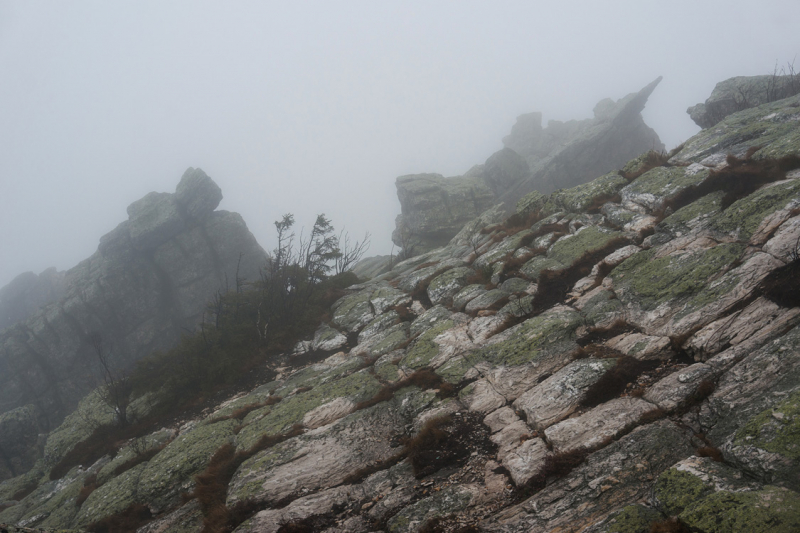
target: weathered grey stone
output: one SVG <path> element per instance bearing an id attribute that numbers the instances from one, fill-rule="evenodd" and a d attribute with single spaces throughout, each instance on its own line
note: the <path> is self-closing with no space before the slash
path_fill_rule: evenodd
<path id="1" fill-rule="evenodd" d="M 44 307 L 16 326 L 0 334 L 0 367 L 9 370 L 0 372 L 0 412 L 30 403 L 49 415 L 50 427 L 58 425 L 63 418 L 92 387 L 90 377 L 95 370 L 96 356 L 86 339 L 89 333 L 98 331 L 109 346 L 113 346 L 112 362 L 118 369 L 127 369 L 144 356 L 171 347 L 187 329 L 194 330 L 202 318 L 208 301 L 219 291 L 235 289 L 236 277 L 256 281 L 266 256 L 238 214 L 215 211 L 199 221 L 182 216 L 171 193 L 152 193 L 130 205 L 128 220 L 102 238 L 97 252 L 65 273 L 63 294 L 59 300 Z M 20 381 L 21 369 L 25 369 L 25 384 Z"/>
<path id="2" fill-rule="evenodd" d="M 392 533 L 401 533 L 417 531 L 426 521 L 436 517 L 445 516 L 457 513 L 468 506 L 477 494 L 477 490 L 469 486 L 458 486 L 445 489 L 419 501 L 405 508 L 388 522 L 388 531 Z"/>
<path id="3" fill-rule="evenodd" d="M 732 113 L 755 107 L 791 96 L 800 92 L 800 85 L 797 81 L 795 76 L 786 75 L 774 76 L 769 74 L 759 76 L 738 76 L 717 83 L 709 98 L 703 103 L 688 108 L 687 112 L 693 121 L 702 128 L 709 128 L 715 125 Z"/>
<path id="4" fill-rule="evenodd" d="M 489 413 L 505 405 L 506 401 L 504 397 L 496 391 L 488 381 L 484 380 L 479 380 L 469 385 L 462 390 L 459 395 L 460 400 L 472 411 L 476 411 L 482 413 Z"/>
<path id="5" fill-rule="evenodd" d="M 218 185 L 200 169 L 189 168 L 183 175 L 176 188 L 175 199 L 187 215 L 195 219 L 201 219 L 211 214 L 217 207 L 222 199 L 222 192 Z"/>
<path id="6" fill-rule="evenodd" d="M 142 250 L 154 248 L 170 239 L 179 233 L 185 228 L 186 222 L 180 214 L 174 195 L 170 193 L 163 193 L 151 192 L 141 199 L 134 202 L 128 206 L 127 211 L 129 218 L 128 229 L 132 245 L 136 248 Z"/>
<path id="7" fill-rule="evenodd" d="M 547 457 L 552 454 L 548 449 L 544 441 L 538 438 L 529 438 L 523 442 L 517 447 L 507 452 L 503 459 L 502 463 L 509 472 L 516 485 L 520 486 L 525 484 L 542 469 Z"/>
<path id="8" fill-rule="evenodd" d="M 452 305 L 453 297 L 463 288 L 468 284 L 467 279 L 474 271 L 468 267 L 456 267 L 441 274 L 432 280 L 427 289 L 428 297 L 433 305 Z"/>
<path id="9" fill-rule="evenodd" d="M 566 122 L 550 121 L 546 130 L 540 130 L 541 115 L 524 116 L 523 123 L 507 137 L 503 139 L 504 144 L 523 156 L 528 162 L 532 176 L 506 192 L 503 197 L 509 205 L 516 205 L 516 201 L 534 190 L 544 193 L 581 184 L 622 166 L 629 160 L 650 149 L 663 149 L 663 145 L 655 132 L 644 123 L 640 114 L 652 92 L 661 80 L 660 77 L 636 93 L 629 94 L 615 103 L 608 99 L 602 101 L 596 106 L 594 119 Z M 538 129 L 534 124 L 539 121 Z"/>
<path id="10" fill-rule="evenodd" d="M 701 363 L 697 363 L 667 376 L 649 388 L 642 398 L 656 405 L 665 412 L 672 412 L 691 405 L 701 399 L 696 397 L 699 388 L 704 385 L 713 388 L 715 376 L 713 368 Z"/>
<path id="11" fill-rule="evenodd" d="M 558 452 L 566 452 L 583 449 L 592 449 L 604 445 L 609 441 L 628 431 L 640 423 L 644 419 L 657 413 L 659 409 L 651 403 L 637 398 L 619 398 L 605 403 L 578 417 L 564 420 L 544 430 L 546 438 Z"/>
<path id="12" fill-rule="evenodd" d="M 443 306 L 437 305 L 427 310 L 412 322 L 410 328 L 410 333 L 412 336 L 416 336 L 432 328 L 441 321 L 447 320 L 453 313 Z"/>
<path id="13" fill-rule="evenodd" d="M 516 414 L 513 409 L 507 406 L 505 406 L 496 410 L 489 414 L 484 418 L 484 422 L 490 429 L 494 433 L 501 430 L 512 423 L 517 422 L 519 418 Z"/>
<path id="14" fill-rule="evenodd" d="M 452 308 L 457 311 L 462 311 L 470 301 L 486 293 L 487 291 L 482 284 L 473 284 L 465 287 L 456 294 L 453 298 Z"/>
<path id="15" fill-rule="evenodd" d="M 311 348 L 314 350 L 329 351 L 334 351 L 340 349 L 346 345 L 348 338 L 337 330 L 326 325 L 322 325 L 315 333 Z"/>
<path id="16" fill-rule="evenodd" d="M 547 488 L 521 503 L 500 511 L 479 524 L 484 531 L 511 533 L 581 530 L 600 521 L 626 505 L 638 502 L 651 495 L 653 475 L 669 467 L 679 460 L 692 454 L 693 450 L 686 435 L 669 421 L 660 421 L 636 429 L 628 435 L 589 456 L 584 463 L 565 476 L 552 482 Z"/>
<path id="17" fill-rule="evenodd" d="M 564 419 L 577 409 L 584 396 L 587 389 L 596 382 L 611 368 L 617 363 L 614 359 L 581 359 L 569 364 L 525 393 L 514 401 L 514 406 L 526 413 L 527 421 L 530 426 L 540 431 Z"/>
<path id="18" fill-rule="evenodd" d="M 469 301 L 465 307 L 465 312 L 470 313 L 475 313 L 481 310 L 492 309 L 499 307 L 507 301 L 508 297 L 508 293 L 499 289 L 492 289 Z"/>
<path id="19" fill-rule="evenodd" d="M 25 319 L 42 306 L 58 300 L 63 293 L 65 276 L 64 272 L 59 272 L 54 268 L 49 268 L 37 275 L 31 271 L 18 275 L 7 285 L 0 289 L 0 331 L 5 329 L 20 321 Z"/>

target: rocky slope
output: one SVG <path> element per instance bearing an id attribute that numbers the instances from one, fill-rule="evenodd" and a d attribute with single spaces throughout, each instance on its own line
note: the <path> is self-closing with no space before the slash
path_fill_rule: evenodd
<path id="1" fill-rule="evenodd" d="M 97 359 L 90 342 L 90 333 L 101 333 L 111 363 L 121 371 L 151 351 L 170 347 L 186 328 L 193 331 L 214 292 L 235 286 L 236 276 L 256 280 L 266 256 L 238 214 L 215 210 L 222 197 L 220 189 L 202 170 L 188 169 L 173 193 L 151 193 L 128 206 L 129 219 L 101 238 L 97 253 L 60 276 L 43 274 L 38 277 L 38 286 L 54 277 L 47 300 L 59 292 L 62 296 L 0 333 L 0 414 L 0 472 L 0 480 L 30 468 L 40 430 L 54 429 L 73 410 L 78 401 L 96 386 Z M 2 296 L 31 303 L 19 289 L 20 277 L 2 291 Z"/>
<path id="2" fill-rule="evenodd" d="M 223 402 L 199 417 L 127 443 L 119 452 L 50 480 L 48 470 L 90 431 L 84 421 L 92 416 L 108 422 L 112 416 L 92 394 L 46 439 L 45 456 L 26 474 L 0 484 L 0 521 L 24 526 L 84 528 L 104 517 L 136 512 L 154 516 L 138 531 L 199 531 L 215 513 L 241 514 L 235 532 L 314 531 L 339 532 L 478 531 L 501 532 L 648 532 L 653 524 L 675 532 L 679 522 L 701 533 L 797 531 L 800 527 L 800 304 L 797 283 L 800 264 L 800 95 L 733 114 L 687 141 L 670 159 L 650 153 L 588 183 L 545 196 L 535 192 L 523 198 L 511 218 L 497 205 L 466 225 L 447 245 L 396 265 L 391 272 L 350 288 L 312 339 L 300 343 L 273 381 Z M 222 481 L 223 506 L 207 496 L 215 480 Z M 118 468 L 134 457 L 143 458 L 134 467 Z"/>
<path id="3" fill-rule="evenodd" d="M 615 102 L 609 98 L 601 101 L 594 107 L 594 118 L 578 121 L 561 122 L 552 120 L 542 129 L 542 113 L 530 113 L 519 117 L 510 134 L 503 139 L 504 148 L 489 157 L 483 165 L 477 165 L 464 175 L 446 178 L 438 174 L 419 174 L 398 177 L 396 183 L 401 212 L 396 221 L 393 242 L 407 252 L 406 256 L 443 246 L 467 223 L 501 200 L 511 213 L 519 198 L 532 191 L 550 193 L 557 189 L 573 187 L 620 167 L 647 150 L 663 150 L 663 145 L 655 132 L 644 123 L 641 114 L 650 95 L 662 79 L 658 78 L 646 87 Z"/>

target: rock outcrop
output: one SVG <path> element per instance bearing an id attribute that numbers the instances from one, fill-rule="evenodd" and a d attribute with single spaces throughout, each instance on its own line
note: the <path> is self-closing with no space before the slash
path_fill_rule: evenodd
<path id="1" fill-rule="evenodd" d="M 800 268 L 800 95 L 736 113 L 692 138 L 668 161 L 643 156 L 626 164 L 625 177 L 614 172 L 569 189 L 526 196 L 512 219 L 495 206 L 467 224 L 444 246 L 396 264 L 390 272 L 352 287 L 331 308 L 329 321 L 299 345 L 274 380 L 227 399 L 193 418 L 130 441 L 113 457 L 107 455 L 51 480 L 47 470 L 87 436 L 86 417 L 113 417 L 93 393 L 46 439 L 44 456 L 27 472 L 0 484 L 0 522 L 21 526 L 82 528 L 99 519 L 138 508 L 154 515 L 139 531 L 199 531 L 215 511 L 207 495 L 192 492 L 198 481 L 211 479 L 210 457 L 240 457 L 216 495 L 237 519 L 229 525 L 238 533 L 302 529 L 329 533 L 443 531 L 620 533 L 659 530 L 787 532 L 800 531 L 800 299 L 793 287 Z M 116 468 L 137 454 L 142 460 L 120 473 Z M 759 131 L 757 150 L 746 133 Z"/>
<path id="2" fill-rule="evenodd" d="M 541 113 L 530 113 L 519 117 L 510 134 L 503 139 L 504 148 L 488 158 L 483 165 L 475 166 L 463 176 L 445 178 L 437 173 L 402 176 L 395 180 L 402 212 L 397 218 L 392 240 L 405 251 L 406 256 L 425 252 L 445 244 L 468 222 L 493 205 L 502 201 L 511 212 L 521 197 L 535 190 L 546 194 L 558 189 L 576 186 L 621 166 L 647 150 L 660 150 L 664 148 L 656 133 L 644 123 L 641 114 L 648 98 L 662 78 L 658 78 L 646 87 L 617 101 L 606 99 L 596 104 L 593 119 L 563 122 L 551 120 L 543 129 Z"/>
<path id="3" fill-rule="evenodd" d="M 172 345 L 185 330 L 193 331 L 201 319 L 207 303 L 216 291 L 236 288 L 237 278 L 257 280 L 266 256 L 238 214 L 214 210 L 223 196 L 219 187 L 199 169 L 188 169 L 182 178 L 175 194 L 153 192 L 128 206 L 129 219 L 101 238 L 96 253 L 62 275 L 47 271 L 38 277 L 38 287 L 46 280 L 64 280 L 47 286 L 58 286 L 62 296 L 0 334 L 0 413 L 34 403 L 41 427 L 45 429 L 55 426 L 94 385 L 96 358 L 89 341 L 90 333 L 100 333 L 114 367 L 122 371 L 145 355 Z M 13 295 L 25 275 L 3 291 L 3 295 Z M 57 292 L 53 288 L 47 295 L 51 298 Z"/>
<path id="4" fill-rule="evenodd" d="M 18 322 L 27 318 L 42 306 L 58 300 L 64 291 L 64 272 L 59 272 L 54 268 L 50 268 L 37 275 L 31 271 L 19 275 L 8 284 L 0 289 L 0 332 Z"/>
<path id="5" fill-rule="evenodd" d="M 703 129 L 712 127 L 728 116 L 733 113 L 792 96 L 800 92 L 800 74 L 776 75 L 746 76 L 734 77 L 717 83 L 710 96 L 704 103 L 700 103 L 687 109 L 691 119 Z"/>

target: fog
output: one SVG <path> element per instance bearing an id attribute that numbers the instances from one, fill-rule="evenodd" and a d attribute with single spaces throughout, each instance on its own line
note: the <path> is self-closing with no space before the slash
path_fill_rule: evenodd
<path id="1" fill-rule="evenodd" d="M 649 100 L 643 116 L 670 149 L 698 131 L 684 110 L 706 99 L 716 83 L 732 76 L 771 73 L 776 64 L 791 63 L 800 49 L 800 2 L 640 1 L 625 2 L 176 2 L 70 2 L 0 1 L 0 287 L 25 270 L 68 269 L 95 252 L 99 238 L 127 218 L 126 206 L 151 190 L 172 192 L 186 167 L 200 167 L 218 183 L 225 196 L 220 208 L 240 212 L 264 248 L 274 247 L 273 221 L 290 211 L 301 225 L 311 225 L 316 213 L 326 213 L 337 229 L 344 227 L 356 238 L 372 233 L 370 255 L 390 252 L 394 218 L 400 211 L 394 188 L 395 176 L 420 172 L 459 175 L 500 148 L 519 114 L 542 110 L 545 121 L 590 118 L 595 103 L 605 97 L 618 99 L 662 75 L 664 79 Z"/>

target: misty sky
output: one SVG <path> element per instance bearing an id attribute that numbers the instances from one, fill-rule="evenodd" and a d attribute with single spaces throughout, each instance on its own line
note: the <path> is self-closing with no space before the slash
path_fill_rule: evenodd
<path id="1" fill-rule="evenodd" d="M 423 172 L 459 175 L 497 150 L 519 114 L 542 110 L 545 121 L 590 118 L 595 103 L 604 97 L 619 98 L 663 75 L 664 79 L 651 97 L 643 116 L 670 149 L 699 130 L 685 114 L 686 107 L 705 100 L 717 82 L 732 76 L 772 73 L 776 61 L 785 66 L 800 52 L 800 1 L 736 1 L 526 2 L 206 2 L 0 1 L 0 287 L 25 270 L 67 269 L 95 252 L 99 238 L 127 218 L 126 206 L 151 190 L 172 192 L 186 167 L 200 167 L 219 184 L 225 197 L 220 208 L 240 212 L 264 248 L 274 247 L 272 222 L 288 211 L 307 227 L 321 211 L 356 237 L 372 232 L 371 254 L 390 252 L 390 234 L 400 209 L 393 181 L 398 175 Z"/>

